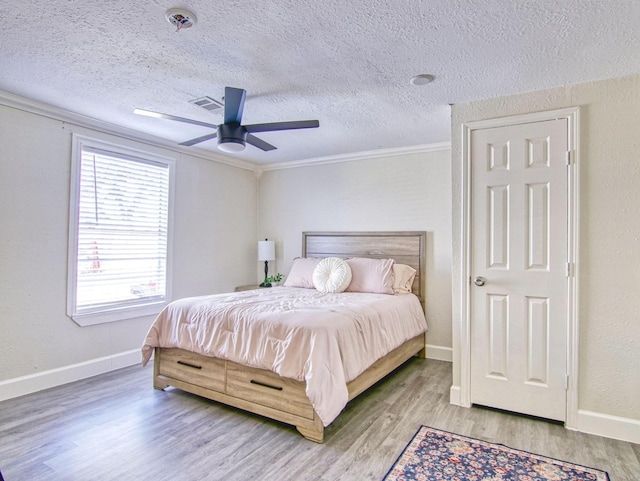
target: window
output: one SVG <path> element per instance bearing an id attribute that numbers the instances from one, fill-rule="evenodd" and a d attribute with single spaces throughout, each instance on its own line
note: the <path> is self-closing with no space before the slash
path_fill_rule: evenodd
<path id="1" fill-rule="evenodd" d="M 88 325 L 158 313 L 170 297 L 168 276 L 170 260 L 171 193 L 173 170 L 173 160 L 74 135 L 70 209 L 69 278 L 67 309 L 69 316 L 80 325 Z"/>

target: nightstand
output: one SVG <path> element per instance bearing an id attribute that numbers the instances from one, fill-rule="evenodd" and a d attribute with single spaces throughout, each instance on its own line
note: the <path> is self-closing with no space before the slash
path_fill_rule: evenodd
<path id="1" fill-rule="evenodd" d="M 258 285 L 247 285 L 243 286 L 237 286 L 235 289 L 236 292 L 244 291 L 248 290 L 261 289 L 263 288 Z"/>

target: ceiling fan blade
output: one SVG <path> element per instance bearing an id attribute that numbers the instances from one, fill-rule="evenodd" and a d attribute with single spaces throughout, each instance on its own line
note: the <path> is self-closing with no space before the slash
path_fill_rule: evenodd
<path id="1" fill-rule="evenodd" d="M 225 87 L 224 110 L 224 123 L 236 123 L 240 124 L 242 118 L 246 94 L 246 90 L 230 87 Z"/>
<path id="2" fill-rule="evenodd" d="M 217 132 L 213 132 L 215 133 L 205 135 L 200 137 L 196 138 L 183 142 L 182 142 L 178 145 L 191 146 L 208 140 L 215 139 L 217 136 Z"/>
<path id="3" fill-rule="evenodd" d="M 280 122 L 259 124 L 247 125 L 244 126 L 248 133 L 263 132 L 285 130 L 303 129 L 310 128 L 315 128 L 319 127 L 319 120 L 304 120 L 302 121 L 298 121 Z"/>
<path id="4" fill-rule="evenodd" d="M 247 134 L 246 138 L 246 142 L 264 151 L 268 151 L 275 150 L 276 147 L 251 134 Z"/>
<path id="5" fill-rule="evenodd" d="M 206 127 L 217 128 L 217 125 L 198 121 L 194 120 L 166 114 L 136 108 L 133 112 L 136 114 L 141 115 L 157 118 L 166 119 L 197 125 Z"/>

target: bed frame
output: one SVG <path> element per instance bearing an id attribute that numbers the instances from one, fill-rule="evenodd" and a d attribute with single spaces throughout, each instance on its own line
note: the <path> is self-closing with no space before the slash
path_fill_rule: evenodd
<path id="1" fill-rule="evenodd" d="M 161 390 L 171 386 L 219 402 L 292 425 L 306 438 L 319 443 L 324 441 L 324 427 L 305 394 L 305 383 L 281 377 L 270 371 L 248 367 L 229 361 L 174 348 L 155 348 L 154 361 L 154 388 Z M 343 257 L 393 258 L 396 262 L 410 265 L 417 270 L 412 291 L 419 297 L 424 309 L 425 232 L 405 232 L 304 232 L 302 238 L 302 254 L 306 257 Z M 415 355 L 425 358 L 425 338 L 423 334 L 410 340 L 379 360 L 357 378 L 347 384 L 350 401 Z"/>

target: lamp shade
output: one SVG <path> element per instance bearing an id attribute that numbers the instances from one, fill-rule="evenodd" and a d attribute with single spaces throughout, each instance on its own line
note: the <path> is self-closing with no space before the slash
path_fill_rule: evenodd
<path id="1" fill-rule="evenodd" d="M 258 241 L 258 261 L 268 261 L 275 260 L 275 242 L 266 240 L 264 241 Z"/>

